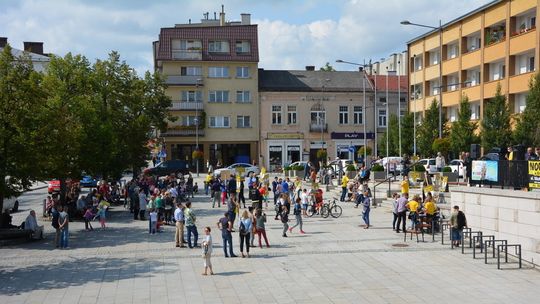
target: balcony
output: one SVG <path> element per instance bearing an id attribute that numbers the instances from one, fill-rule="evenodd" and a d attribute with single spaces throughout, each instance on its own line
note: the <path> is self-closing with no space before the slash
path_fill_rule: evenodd
<path id="1" fill-rule="evenodd" d="M 510 55 L 518 54 L 535 48 L 536 36 L 536 29 L 534 28 L 529 30 L 526 32 L 518 34 L 510 38 Z"/>
<path id="2" fill-rule="evenodd" d="M 165 84 L 170 85 L 194 86 L 198 85 L 202 86 L 204 84 L 199 80 L 203 77 L 201 76 L 190 76 L 172 75 L 168 75 L 165 80 Z"/>
<path id="3" fill-rule="evenodd" d="M 160 133 L 161 137 L 194 137 L 198 135 L 199 136 L 203 137 L 204 135 L 204 129 L 197 129 L 199 130 L 191 129 L 180 129 L 170 128 L 165 132 Z"/>
<path id="4" fill-rule="evenodd" d="M 203 108 L 203 102 L 201 101 L 190 102 L 180 101 L 172 101 L 172 106 L 168 109 L 172 110 L 183 111 L 191 111 L 202 110 Z"/>
<path id="5" fill-rule="evenodd" d="M 484 85 L 484 98 L 492 98 L 495 96 L 497 87 L 500 83 L 501 89 L 501 94 L 505 94 L 507 90 L 506 86 L 506 82 L 505 79 L 498 79 L 500 80 L 495 80 L 487 82 Z"/>
<path id="6" fill-rule="evenodd" d="M 311 123 L 310 126 L 310 132 L 327 132 L 328 130 L 328 124 L 315 123 Z"/>
<path id="7" fill-rule="evenodd" d="M 459 104 L 461 97 L 459 90 L 455 90 L 457 91 L 445 92 L 443 94 L 443 103 L 444 107 L 452 106 L 457 105 Z"/>
<path id="8" fill-rule="evenodd" d="M 459 59 L 460 58 L 456 57 L 443 62 L 443 75 L 447 75 L 449 74 L 456 73 L 459 69 Z"/>
<path id="9" fill-rule="evenodd" d="M 468 88 L 463 88 L 462 93 L 463 95 L 467 96 L 470 101 L 473 100 L 479 100 L 480 98 L 480 89 L 481 89 L 480 85 L 474 85 L 476 86 L 466 87 Z"/>
<path id="10" fill-rule="evenodd" d="M 193 49 L 189 50 L 172 50 L 172 59 L 179 60 L 202 60 L 202 49 Z"/>
<path id="11" fill-rule="evenodd" d="M 529 83 L 530 79 L 534 76 L 534 71 L 530 72 L 529 72 L 518 75 L 512 76 L 510 77 L 509 86 L 509 92 L 510 94 L 514 94 L 527 91 L 529 90 Z"/>
<path id="12" fill-rule="evenodd" d="M 505 57 L 506 52 L 504 40 L 503 41 L 495 42 L 484 48 L 484 62 L 492 62 Z"/>
<path id="13" fill-rule="evenodd" d="M 481 54 L 480 49 L 477 49 L 477 50 L 469 52 L 463 55 L 462 56 L 462 65 L 461 69 L 466 70 L 475 67 L 479 65 L 481 61 Z"/>

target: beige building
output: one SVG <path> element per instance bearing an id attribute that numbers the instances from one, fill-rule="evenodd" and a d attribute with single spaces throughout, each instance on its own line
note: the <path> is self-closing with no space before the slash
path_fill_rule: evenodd
<path id="1" fill-rule="evenodd" d="M 204 153 L 204 161 L 209 160 L 214 165 L 218 163 L 228 165 L 237 162 L 257 162 L 259 133 L 258 67 L 258 52 L 257 25 L 250 24 L 250 14 L 242 14 L 240 22 L 225 22 L 225 12 L 221 12 L 219 19 L 208 19 L 208 15 L 199 23 L 178 24 L 173 27 L 161 29 L 158 41 L 154 42 L 155 69 L 164 75 L 168 86 L 166 93 L 174 101 L 170 112 L 179 119 L 169 123 L 167 131 L 160 134 L 165 144 L 168 159 L 183 159 L 192 160 L 192 153 L 198 148 Z"/>
<path id="2" fill-rule="evenodd" d="M 273 172 L 296 161 L 310 161 L 317 163 L 316 155 L 318 149 L 326 149 L 329 158 L 358 159 L 357 150 L 366 145 L 374 149 L 376 129 L 379 136 L 384 132 L 387 122 L 385 84 L 384 76 L 370 76 L 360 72 L 334 72 L 314 71 L 310 66 L 307 71 L 259 70 L 260 117 L 261 127 L 260 139 L 261 163 Z M 397 113 L 397 93 L 393 86 L 397 85 L 397 77 L 393 76 L 389 84 L 390 113 Z M 406 109 L 406 77 L 402 77 L 403 81 L 402 104 L 404 113 Z M 375 78 L 378 78 L 377 109 L 374 108 Z M 365 88 L 365 108 L 364 105 L 364 86 Z"/>
<path id="3" fill-rule="evenodd" d="M 511 111 L 518 114 L 524 111 L 529 80 L 538 69 L 538 58 L 540 50 L 540 34 L 536 29 L 536 20 L 539 16 L 538 7 L 540 0 L 521 0 L 517 1 L 497 0 L 464 15 L 442 26 L 442 38 L 439 30 L 433 30 L 408 42 L 410 88 L 412 93 L 409 107 L 410 111 L 423 112 L 435 98 L 442 101 L 443 112 L 450 122 L 456 120 L 461 96 L 466 95 L 471 103 L 472 112 L 471 120 L 482 120 L 485 104 L 495 95 L 497 86 L 501 86 L 502 92 L 507 98 Z"/>

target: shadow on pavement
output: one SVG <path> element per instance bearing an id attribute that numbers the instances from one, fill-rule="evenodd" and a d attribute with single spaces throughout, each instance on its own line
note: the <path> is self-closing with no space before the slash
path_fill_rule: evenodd
<path id="1" fill-rule="evenodd" d="M 81 286 L 88 283 L 115 282 L 126 279 L 131 279 L 139 277 L 149 277 L 156 269 L 160 269 L 159 273 L 168 272 L 174 272 L 174 270 L 169 271 L 161 268 L 166 268 L 174 264 L 144 258 L 132 259 L 108 257 L 107 259 L 86 258 L 71 260 L 65 262 L 54 264 L 47 264 L 45 260 L 43 265 L 37 265 L 29 267 L 16 269 L 0 269 L 0 276 L 2 280 L 0 287 L 0 295 L 10 295 L 21 294 L 38 290 L 62 289 L 74 286 Z"/>
<path id="2" fill-rule="evenodd" d="M 230 271 L 232 272 L 227 272 L 215 273 L 215 275 L 220 276 L 230 276 L 241 275 L 246 274 L 251 272 L 241 271 Z"/>

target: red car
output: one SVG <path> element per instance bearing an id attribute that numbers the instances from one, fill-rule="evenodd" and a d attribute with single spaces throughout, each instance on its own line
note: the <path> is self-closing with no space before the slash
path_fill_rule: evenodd
<path id="1" fill-rule="evenodd" d="M 48 192 L 49 194 L 58 193 L 60 192 L 60 180 L 56 179 L 55 179 L 48 182 Z M 66 179 L 66 188 L 69 189 L 73 183 L 77 183 L 79 182 L 78 180 Z"/>

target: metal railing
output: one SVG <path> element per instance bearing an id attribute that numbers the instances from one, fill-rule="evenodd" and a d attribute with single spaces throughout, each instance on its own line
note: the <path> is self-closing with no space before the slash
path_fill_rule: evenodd
<path id="1" fill-rule="evenodd" d="M 190 111 L 201 110 L 203 109 L 203 102 L 201 101 L 193 101 L 195 102 L 189 101 L 190 102 L 182 101 L 174 101 L 169 109 L 174 110 L 186 110 Z"/>
<path id="2" fill-rule="evenodd" d="M 315 123 L 311 123 L 310 126 L 310 132 L 327 132 L 328 128 L 328 124 Z"/>

